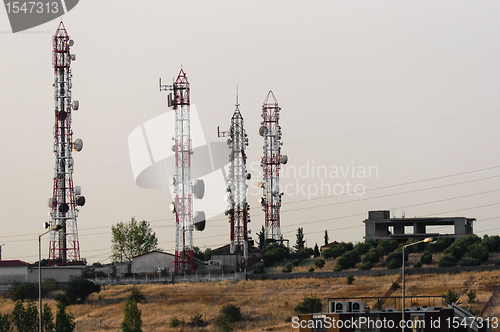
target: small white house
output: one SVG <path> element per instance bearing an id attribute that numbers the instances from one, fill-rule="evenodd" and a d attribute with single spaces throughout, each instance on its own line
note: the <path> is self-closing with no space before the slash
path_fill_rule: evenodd
<path id="1" fill-rule="evenodd" d="M 175 255 L 159 251 L 153 251 L 148 253 L 147 253 L 133 257 L 132 264 L 132 273 L 136 274 L 143 273 L 147 273 L 158 272 L 161 270 L 170 273 L 174 273 L 174 267 Z"/>

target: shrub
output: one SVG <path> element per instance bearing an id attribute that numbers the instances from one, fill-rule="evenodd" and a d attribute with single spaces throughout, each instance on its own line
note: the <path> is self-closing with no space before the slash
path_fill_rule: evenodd
<path id="1" fill-rule="evenodd" d="M 488 259 L 489 255 L 489 253 L 487 245 L 482 243 L 474 243 L 467 248 L 467 257 L 471 258 L 476 259 L 479 261 L 484 261 Z"/>
<path id="2" fill-rule="evenodd" d="M 312 267 L 310 267 L 308 271 L 308 272 L 312 272 L 311 273 L 315 271 L 316 270 Z"/>
<path id="3" fill-rule="evenodd" d="M 265 267 L 263 263 L 258 263 L 254 268 L 254 273 L 259 274 L 264 273 L 265 271 Z"/>
<path id="4" fill-rule="evenodd" d="M 460 265 L 463 266 L 479 266 L 481 265 L 481 261 L 479 259 L 475 258 L 473 258 L 467 257 L 462 261 Z"/>
<path id="5" fill-rule="evenodd" d="M 413 266 L 415 268 L 420 268 L 422 267 L 422 263 L 419 261 L 418 261 L 414 263 Z"/>
<path id="6" fill-rule="evenodd" d="M 219 314 L 219 315 L 217 318 L 217 324 L 219 328 L 219 332 L 230 332 L 234 331 L 234 324 L 230 317 L 227 315 L 223 314 Z"/>
<path id="7" fill-rule="evenodd" d="M 391 286 L 391 289 L 394 291 L 400 288 L 400 286 L 397 282 L 393 282 Z"/>
<path id="8" fill-rule="evenodd" d="M 350 250 L 341 255 L 337 260 L 335 268 L 335 271 L 340 271 L 354 267 L 359 261 L 360 263 L 360 256 L 356 251 L 352 250 Z"/>
<path id="9" fill-rule="evenodd" d="M 500 265 L 500 259 L 496 259 L 498 260 L 495 260 L 494 265 Z"/>
<path id="10" fill-rule="evenodd" d="M 500 248 L 500 236 L 496 235 L 489 237 L 488 235 L 484 235 L 483 239 L 481 242 L 481 244 L 483 244 L 487 246 L 489 252 L 495 252 L 499 250 Z"/>
<path id="11" fill-rule="evenodd" d="M 386 257 L 387 267 L 388 269 L 392 269 L 401 268 L 402 266 L 402 251 L 401 249 L 397 249 L 392 252 Z M 405 250 L 405 260 L 407 260 L 407 254 Z"/>
<path id="12" fill-rule="evenodd" d="M 312 256 L 314 256 L 314 250 L 311 248 L 302 248 L 295 252 L 291 253 L 291 258 L 294 259 L 302 260 L 303 259 L 309 258 Z"/>
<path id="13" fill-rule="evenodd" d="M 432 255 L 429 251 L 425 251 L 421 256 L 420 258 L 420 262 L 423 264 L 427 264 L 425 265 L 432 263 Z"/>
<path id="14" fill-rule="evenodd" d="M 141 310 L 137 307 L 137 303 L 134 298 L 129 297 L 126 304 L 124 311 L 124 317 L 121 326 L 122 332 L 142 332 L 142 323 L 141 314 L 142 316 Z"/>
<path id="15" fill-rule="evenodd" d="M 461 303 L 461 301 L 459 301 L 460 295 L 449 289 L 447 293 L 442 295 L 444 304 L 450 304 L 454 303 L 458 305 L 462 304 Z"/>
<path id="16" fill-rule="evenodd" d="M 38 284 L 26 282 L 22 283 L 18 283 L 13 286 L 9 297 L 14 302 L 19 300 L 23 301 L 27 299 L 30 300 L 38 299 Z"/>
<path id="17" fill-rule="evenodd" d="M 448 254 L 446 254 L 439 260 L 438 265 L 440 267 L 451 267 L 456 265 L 457 261 L 457 260 L 454 255 Z"/>
<path id="18" fill-rule="evenodd" d="M 320 299 L 315 295 L 311 295 L 310 297 L 304 297 L 301 302 L 299 302 L 297 306 L 293 310 L 299 314 L 317 313 L 322 311 L 322 303 Z"/>
<path id="19" fill-rule="evenodd" d="M 288 262 L 284 268 L 282 270 L 283 273 L 289 273 L 293 270 L 293 266 L 291 262 Z"/>
<path id="20" fill-rule="evenodd" d="M 375 264 L 379 262 L 380 256 L 379 252 L 377 249 L 373 248 L 372 247 L 364 257 L 363 256 L 362 262 L 365 263 Z"/>
<path id="21" fill-rule="evenodd" d="M 292 263 L 291 261 L 293 267 L 298 267 L 299 265 L 299 260 L 295 259 L 293 261 L 292 259 Z"/>
<path id="22" fill-rule="evenodd" d="M 233 304 L 227 304 L 222 307 L 220 311 L 219 316 L 222 315 L 229 317 L 232 322 L 236 322 L 241 320 L 242 318 L 240 307 L 237 306 Z"/>
<path id="23" fill-rule="evenodd" d="M 368 270 L 372 269 L 373 265 L 371 263 L 367 262 L 366 262 L 364 263 L 363 263 L 358 266 L 358 270 Z"/>
<path id="24" fill-rule="evenodd" d="M 72 304 L 79 303 L 84 303 L 87 299 L 89 295 L 96 292 L 100 292 L 100 286 L 95 284 L 91 281 L 86 279 L 77 279 L 70 281 L 66 290 L 65 293 L 68 303 Z"/>
<path id="25" fill-rule="evenodd" d="M 265 267 L 268 267 L 272 265 L 277 262 L 281 261 L 287 257 L 289 253 L 288 248 L 278 243 L 269 243 L 271 244 L 266 244 L 266 245 L 263 250 L 261 257 Z"/>
<path id="26" fill-rule="evenodd" d="M 387 254 L 388 253 L 393 252 L 398 246 L 398 244 L 396 240 L 381 239 L 378 243 L 377 247 L 381 256 L 383 256 Z"/>
<path id="27" fill-rule="evenodd" d="M 354 246 L 351 242 L 347 243 L 343 242 L 336 244 L 325 250 L 323 254 L 324 258 L 328 259 L 332 258 L 336 258 L 342 255 L 346 252 L 352 250 Z"/>
<path id="28" fill-rule="evenodd" d="M 325 262 L 326 263 L 324 259 L 319 259 L 315 261 L 315 266 L 320 269 L 321 269 L 325 266 Z"/>
<path id="29" fill-rule="evenodd" d="M 350 275 L 349 274 L 346 278 L 347 282 L 348 285 L 352 285 L 353 281 L 355 280 L 354 276 Z"/>
<path id="30" fill-rule="evenodd" d="M 359 255 L 363 255 L 376 246 L 376 242 L 372 240 L 367 240 L 364 242 L 359 242 L 354 246 L 353 250 L 355 250 Z"/>
<path id="31" fill-rule="evenodd" d="M 453 243 L 453 239 L 449 237 L 443 236 L 439 236 L 437 239 L 436 243 L 432 243 L 428 245 L 428 250 L 431 254 L 435 253 L 439 253 L 442 252 L 447 248 Z"/>
<path id="32" fill-rule="evenodd" d="M 180 324 L 181 326 L 181 321 L 175 316 L 171 318 L 170 323 L 169 322 L 170 327 L 174 328 L 179 326 Z"/>
<path id="33" fill-rule="evenodd" d="M 205 323 L 202 317 L 202 314 L 197 311 L 197 312 L 194 313 L 193 316 L 190 317 L 190 325 L 193 326 L 203 326 Z"/>

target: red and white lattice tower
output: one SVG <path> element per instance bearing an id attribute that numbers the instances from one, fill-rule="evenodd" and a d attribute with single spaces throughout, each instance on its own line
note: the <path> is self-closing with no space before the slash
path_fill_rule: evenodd
<path id="1" fill-rule="evenodd" d="M 248 257 L 248 234 L 247 225 L 250 221 L 249 216 L 249 206 L 246 199 L 248 186 L 246 181 L 251 178 L 246 169 L 246 161 L 247 157 L 245 151 L 246 146 L 248 146 L 248 137 L 244 130 L 243 121 L 239 108 L 239 105 L 237 101 L 235 110 L 231 120 L 231 124 L 228 132 L 218 132 L 218 137 L 228 137 L 227 143 L 231 151 L 230 156 L 230 166 L 228 180 L 227 195 L 226 199 L 230 205 L 224 214 L 229 215 L 230 229 L 230 253 L 241 255 L 246 265 Z"/>
<path id="2" fill-rule="evenodd" d="M 192 144 L 190 133 L 190 89 L 188 80 L 185 72 L 181 69 L 179 74 L 173 85 L 162 85 L 160 80 L 160 91 L 173 91 L 173 95 L 168 95 L 168 106 L 175 110 L 175 136 L 173 139 L 176 143 L 172 146 L 175 156 L 175 175 L 169 180 L 174 187 L 175 198 L 170 207 L 172 212 L 176 214 L 176 239 L 175 246 L 174 273 L 177 274 L 188 272 L 194 273 L 193 244 L 193 229 L 202 231 L 205 226 L 205 216 L 203 212 L 198 212 L 193 216 L 193 198 L 202 199 L 204 191 L 204 185 L 202 180 L 191 181 L 191 164 Z"/>
<path id="3" fill-rule="evenodd" d="M 280 164 L 286 164 L 288 160 L 287 155 L 281 155 L 281 128 L 279 125 L 279 113 L 281 109 L 271 90 L 269 92 L 262 106 L 262 116 L 263 120 L 259 129 L 259 134 L 264 137 L 263 157 L 259 158 L 260 165 L 263 169 L 263 181 L 258 184 L 263 190 L 263 196 L 258 199 L 263 207 L 265 215 L 265 239 L 281 241 L 280 218 L 281 197 L 284 195 L 280 192 L 279 177 Z"/>
<path id="4" fill-rule="evenodd" d="M 51 219 L 49 224 L 50 228 L 60 226 L 61 230 L 51 232 L 49 247 L 49 265 L 81 264 L 77 225 L 78 206 L 84 206 L 85 198 L 80 195 L 80 186 L 73 186 L 73 163 L 72 150 L 79 151 L 83 148 L 83 142 L 80 138 L 73 141 L 73 132 L 71 128 L 71 118 L 72 110 L 77 110 L 79 106 L 78 101 L 72 101 L 71 91 L 72 83 L 71 62 L 75 60 L 75 55 L 70 53 L 70 48 L 74 43 L 69 37 L 62 20 L 53 38 L 53 53 L 55 114 L 54 137 L 53 149 L 55 154 L 55 160 L 53 194 L 47 205 L 51 208 L 50 215 Z"/>

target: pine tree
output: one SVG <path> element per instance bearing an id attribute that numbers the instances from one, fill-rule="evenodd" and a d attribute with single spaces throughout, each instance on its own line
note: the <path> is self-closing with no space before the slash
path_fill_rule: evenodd
<path id="1" fill-rule="evenodd" d="M 327 245 L 329 243 L 328 240 L 329 242 L 328 232 L 329 231 L 325 230 L 324 241 L 325 243 L 323 244 Z"/>
<path id="2" fill-rule="evenodd" d="M 299 227 L 297 231 L 296 237 L 297 237 L 296 241 L 296 245 L 294 245 L 294 248 L 298 251 L 302 249 L 304 249 L 305 240 L 304 239 L 303 228 L 301 228 Z"/>
<path id="3" fill-rule="evenodd" d="M 319 257 L 321 254 L 317 244 L 316 242 L 314 249 L 314 257 Z"/>
<path id="4" fill-rule="evenodd" d="M 22 302 L 22 301 L 18 300 L 15 304 L 12 314 L 12 321 L 18 332 L 24 332 L 26 331 L 25 326 L 25 322 L 24 318 L 26 314 L 26 311 Z"/>
<path id="5" fill-rule="evenodd" d="M 134 298 L 128 298 L 124 311 L 124 318 L 122 323 L 121 328 L 123 332 L 142 332 L 142 327 L 141 310 L 138 308 L 137 303 Z"/>
<path id="6" fill-rule="evenodd" d="M 9 319 L 9 314 L 4 314 L 6 315 L 0 314 L 0 332 L 7 332 L 11 331 L 11 323 Z"/>
<path id="7" fill-rule="evenodd" d="M 30 300 L 27 305 L 26 311 L 25 318 L 24 317 L 25 323 L 24 323 L 27 332 L 37 332 L 39 329 L 39 313 L 37 308 L 33 300 Z"/>
<path id="8" fill-rule="evenodd" d="M 63 303 L 58 303 L 57 308 L 58 308 L 56 316 L 55 328 L 55 332 L 73 332 L 75 328 L 75 320 L 74 316 L 70 313 L 66 312 L 66 308 Z"/>
<path id="9" fill-rule="evenodd" d="M 54 322 L 54 318 L 50 306 L 49 308 L 48 304 L 44 304 L 42 312 L 42 328 L 43 332 L 54 332 L 55 326 Z"/>

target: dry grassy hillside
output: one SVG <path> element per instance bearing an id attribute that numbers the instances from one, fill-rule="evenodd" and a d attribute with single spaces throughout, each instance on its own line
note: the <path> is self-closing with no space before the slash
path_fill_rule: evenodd
<path id="1" fill-rule="evenodd" d="M 352 285 L 347 285 L 345 278 L 240 281 L 236 282 L 231 281 L 175 284 L 165 285 L 140 285 L 136 287 L 146 295 L 147 301 L 139 304 L 144 325 L 144 331 L 192 331 L 197 329 L 187 326 L 191 316 L 197 312 L 201 313 L 208 324 L 198 331 L 217 331 L 215 320 L 223 304 L 232 303 L 240 306 L 245 321 L 236 324 L 236 331 L 292 331 L 291 323 L 286 319 L 295 315 L 293 309 L 304 296 L 315 294 L 322 299 L 328 297 L 358 297 L 383 296 L 389 291 L 390 296 L 400 296 L 400 289 L 390 295 L 391 284 L 400 276 L 382 276 L 380 277 L 356 277 Z M 472 307 L 480 310 L 500 284 L 500 270 L 490 272 L 474 272 L 446 275 L 441 274 L 423 275 L 409 275 L 406 280 L 406 288 L 407 296 L 416 295 L 441 295 L 450 289 L 462 295 L 461 299 L 464 304 L 467 300 L 465 293 L 471 289 L 476 291 L 479 302 Z M 117 329 L 121 322 L 126 299 L 132 286 L 105 286 L 100 293 L 91 295 L 91 304 L 70 306 L 69 310 L 74 314 L 81 330 L 88 330 L 97 326 L 97 321 L 102 320 L 102 329 Z M 0 305 L 0 313 L 12 312 L 13 302 L 5 298 Z M 500 302 L 493 301 L 493 307 L 486 314 L 491 317 L 500 317 Z M 187 323 L 183 327 L 170 328 L 169 323 L 174 315 Z M 55 312 L 55 301 L 48 300 L 51 305 Z"/>

